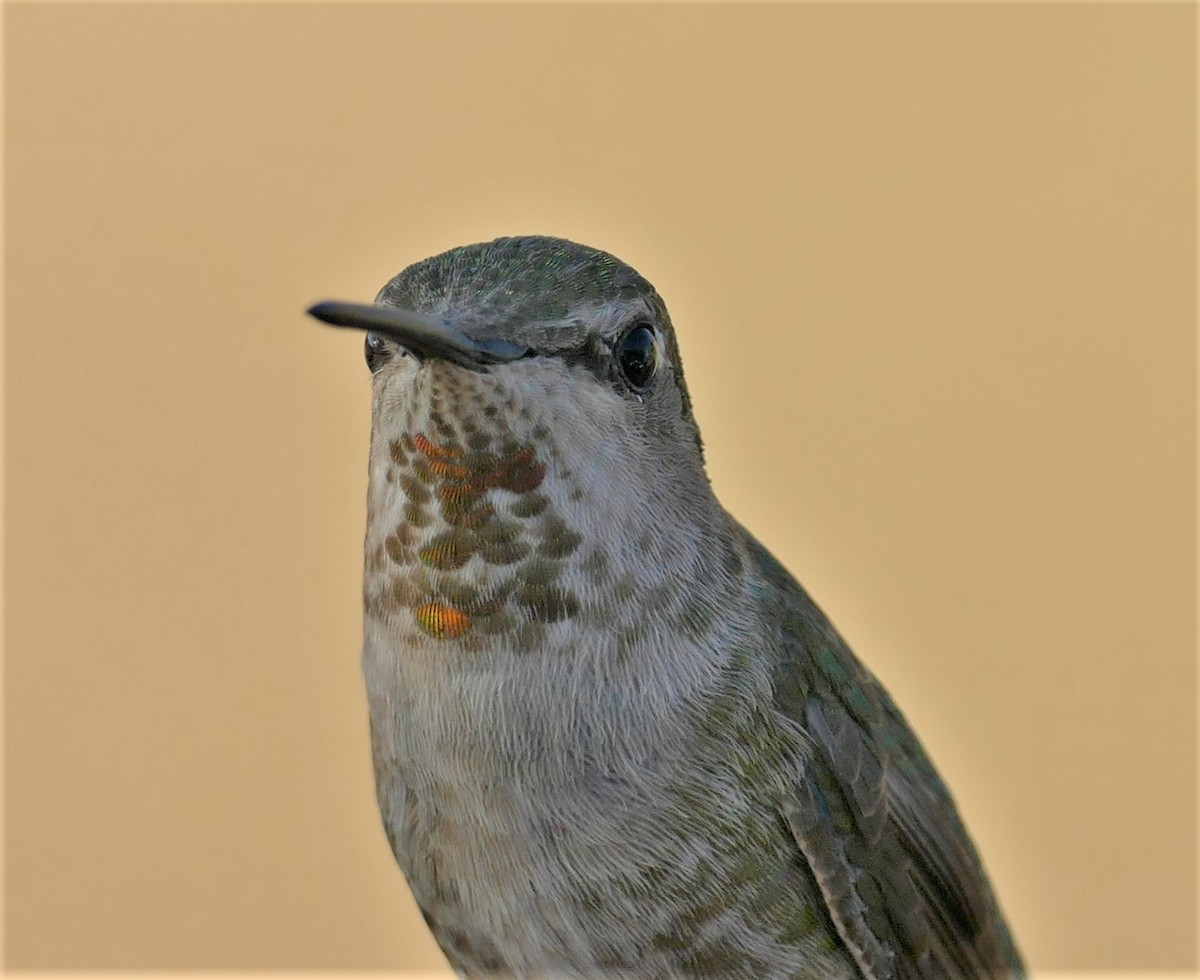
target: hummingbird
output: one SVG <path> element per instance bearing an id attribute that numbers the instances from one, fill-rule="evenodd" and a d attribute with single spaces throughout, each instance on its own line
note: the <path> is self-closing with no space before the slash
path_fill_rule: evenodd
<path id="1" fill-rule="evenodd" d="M 1022 962 L 949 792 L 896 705 L 790 573 L 717 500 L 710 484 L 673 326 L 662 298 L 645 278 L 610 254 L 557 238 L 530 235 L 459 247 L 412 265 L 387 282 L 373 303 L 321 302 L 308 311 L 324 323 L 363 331 L 373 394 L 363 586 L 365 677 L 377 798 L 388 843 L 433 936 L 462 977 L 793 978 L 875 980 L 1024 977 Z"/>

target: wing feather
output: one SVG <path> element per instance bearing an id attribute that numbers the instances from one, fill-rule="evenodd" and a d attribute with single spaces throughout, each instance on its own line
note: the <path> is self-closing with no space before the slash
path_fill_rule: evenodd
<path id="1" fill-rule="evenodd" d="M 796 777 L 782 808 L 784 818 L 817 883 L 830 919 L 865 980 L 929 980 L 1024 977 L 1024 971 L 977 855 L 945 787 L 921 745 L 885 691 L 855 657 L 819 609 L 782 566 L 747 534 L 770 586 L 762 593 L 768 617 L 778 624 L 774 698 L 781 729 L 804 732 Z"/>

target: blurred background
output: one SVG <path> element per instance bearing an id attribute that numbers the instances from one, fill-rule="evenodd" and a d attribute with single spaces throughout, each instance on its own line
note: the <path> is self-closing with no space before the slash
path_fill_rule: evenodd
<path id="1" fill-rule="evenodd" d="M 316 5 L 7 4 L 7 69 L 6 962 L 9 969 L 428 969 L 442 964 L 392 862 L 375 812 L 357 645 L 369 404 L 360 338 L 317 327 L 301 311 L 318 298 L 368 299 L 401 267 L 451 246 L 513 233 L 557 234 L 613 251 L 657 285 L 673 313 L 718 495 L 798 576 L 900 703 L 952 786 L 1030 964 L 1042 970 L 1183 969 L 1196 965 L 1194 4 L 631 6 Z"/>

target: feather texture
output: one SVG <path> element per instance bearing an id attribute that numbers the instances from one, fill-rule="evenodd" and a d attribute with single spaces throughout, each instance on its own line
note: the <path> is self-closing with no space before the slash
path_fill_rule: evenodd
<path id="1" fill-rule="evenodd" d="M 937 978 L 1020 977 L 1023 969 L 976 854 L 950 796 L 924 750 L 885 690 L 857 659 L 796 581 L 749 533 L 745 534 L 764 576 L 763 602 L 774 612 L 779 650 L 774 701 L 786 724 L 802 731 L 811 749 L 783 806 L 785 819 L 818 883 L 829 915 L 865 980 L 933 980 Z"/>

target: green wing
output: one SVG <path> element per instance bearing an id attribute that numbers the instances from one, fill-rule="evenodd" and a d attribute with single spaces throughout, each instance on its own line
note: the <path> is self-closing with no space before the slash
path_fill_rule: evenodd
<path id="1" fill-rule="evenodd" d="M 747 533 L 746 537 L 771 587 L 763 593 L 769 618 L 780 626 L 774 700 L 786 726 L 802 730 L 809 752 L 782 813 L 821 892 L 833 927 L 867 980 L 925 980 L 929 978 L 1024 977 L 1024 971 L 973 846 L 957 814 L 952 799 L 912 731 L 883 688 L 857 660 L 814 603 L 779 563 Z"/>

